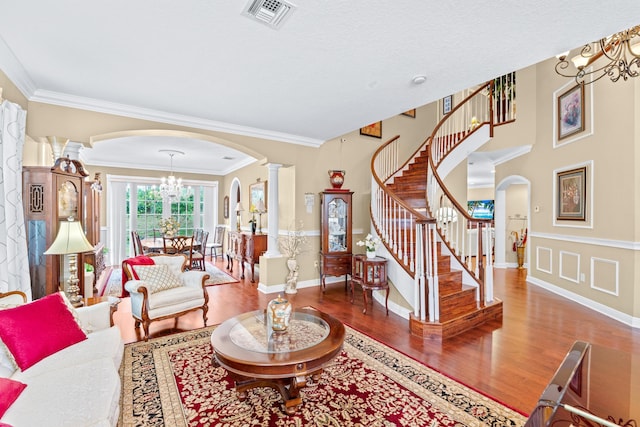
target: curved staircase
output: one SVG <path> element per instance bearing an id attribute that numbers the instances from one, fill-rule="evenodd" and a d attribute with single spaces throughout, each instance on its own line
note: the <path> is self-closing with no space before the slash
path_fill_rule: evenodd
<path id="1" fill-rule="evenodd" d="M 452 336 L 491 320 L 502 318 L 502 302 L 493 296 L 491 221 L 471 218 L 467 213 L 466 200 L 458 202 L 444 184 L 447 174 L 466 158 L 456 153 L 473 151 L 492 138 L 494 126 L 514 121 L 514 101 L 504 91 L 496 94 L 496 79 L 476 89 L 439 122 L 429 138 L 403 165 L 398 164 L 400 137 L 396 136 L 380 147 L 372 157 L 372 185 L 371 214 L 373 226 L 389 254 L 401 268 L 390 269 L 390 279 L 414 310 L 409 316 L 411 333 L 426 338 L 444 338 Z M 515 74 L 501 77 L 515 82 Z"/>

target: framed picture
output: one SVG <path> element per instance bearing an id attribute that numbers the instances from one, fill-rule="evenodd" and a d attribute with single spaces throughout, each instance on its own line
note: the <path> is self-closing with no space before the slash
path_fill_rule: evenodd
<path id="1" fill-rule="evenodd" d="M 224 198 L 223 205 L 223 213 L 224 219 L 228 219 L 229 217 L 229 196 L 225 196 Z"/>
<path id="2" fill-rule="evenodd" d="M 250 185 L 249 188 L 249 212 L 257 212 L 259 211 L 266 212 L 267 200 L 267 181 L 262 181 L 258 180 L 257 182 Z"/>
<path id="3" fill-rule="evenodd" d="M 371 136 L 371 137 L 382 138 L 382 123 L 383 122 L 379 121 L 364 127 L 360 128 L 360 135 Z"/>
<path id="4" fill-rule="evenodd" d="M 557 193 L 557 211 L 556 220 L 575 220 L 584 221 L 586 216 L 585 214 L 586 204 L 586 167 L 579 168 L 560 172 L 557 172 Z"/>
<path id="5" fill-rule="evenodd" d="M 414 118 L 416 117 L 416 109 L 412 109 L 407 111 L 406 111 L 402 113 L 402 115 Z"/>
<path id="6" fill-rule="evenodd" d="M 584 85 L 580 84 L 573 87 L 559 96 L 557 102 L 557 117 L 558 141 L 580 132 L 584 130 L 585 126 L 584 102 Z"/>
<path id="7" fill-rule="evenodd" d="M 443 108 L 443 115 L 445 115 L 451 112 L 453 106 L 453 102 L 452 95 L 450 95 L 443 98 L 443 104 L 442 102 Z"/>

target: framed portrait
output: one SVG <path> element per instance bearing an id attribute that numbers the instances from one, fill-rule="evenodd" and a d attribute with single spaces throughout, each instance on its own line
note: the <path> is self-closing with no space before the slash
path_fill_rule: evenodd
<path id="1" fill-rule="evenodd" d="M 412 109 L 407 111 L 406 111 L 402 113 L 402 115 L 414 118 L 416 117 L 416 109 Z"/>
<path id="2" fill-rule="evenodd" d="M 559 172 L 558 171 L 556 179 L 557 209 L 556 220 L 572 220 L 585 221 L 586 215 L 586 166 L 580 168 Z"/>
<path id="3" fill-rule="evenodd" d="M 379 121 L 361 128 L 360 129 L 360 135 L 371 136 L 371 137 L 382 138 L 382 123 L 383 122 Z"/>
<path id="4" fill-rule="evenodd" d="M 258 180 L 257 182 L 250 185 L 249 188 L 249 212 L 260 212 L 258 211 L 266 212 L 267 202 L 267 181 L 262 181 Z"/>
<path id="5" fill-rule="evenodd" d="M 584 94 L 584 85 L 578 84 L 557 97 L 557 118 L 558 140 L 562 140 L 575 134 L 581 132 L 585 129 Z"/>
<path id="6" fill-rule="evenodd" d="M 223 205 L 223 215 L 224 219 L 228 219 L 229 217 L 229 196 L 225 196 L 224 198 Z"/>
<path id="7" fill-rule="evenodd" d="M 443 109 L 443 115 L 445 115 L 451 112 L 453 106 L 453 102 L 452 95 L 450 95 L 443 98 L 443 103 L 442 101 Z"/>

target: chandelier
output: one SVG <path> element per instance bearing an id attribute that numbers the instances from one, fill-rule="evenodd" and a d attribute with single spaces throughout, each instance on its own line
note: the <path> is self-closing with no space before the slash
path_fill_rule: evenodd
<path id="1" fill-rule="evenodd" d="M 570 58 L 577 72 L 573 73 L 569 68 L 569 61 L 568 56 L 570 52 L 565 52 L 557 56 L 559 61 L 555 67 L 556 73 L 562 76 L 573 78 L 578 84 L 590 84 L 607 75 L 615 83 L 621 78 L 626 81 L 629 77 L 636 77 L 640 75 L 640 25 L 638 25 L 594 42 L 584 45 L 576 56 Z M 636 44 L 632 44 L 634 37 Z"/>
<path id="2" fill-rule="evenodd" d="M 170 174 L 167 178 L 163 177 L 161 179 L 161 183 L 159 187 L 159 193 L 163 199 L 174 199 L 179 197 L 181 193 L 182 187 L 182 178 L 176 178 L 173 174 L 173 157 L 177 154 L 183 155 L 186 153 L 176 150 L 159 150 L 159 152 L 168 153 L 170 157 Z"/>

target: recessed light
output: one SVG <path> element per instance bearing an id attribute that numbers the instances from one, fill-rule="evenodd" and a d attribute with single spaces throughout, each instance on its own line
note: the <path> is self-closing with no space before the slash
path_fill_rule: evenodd
<path id="1" fill-rule="evenodd" d="M 425 81 L 426 83 L 427 77 L 424 75 L 416 75 L 418 76 L 414 76 L 412 80 L 413 84 L 419 85 L 424 83 Z"/>

